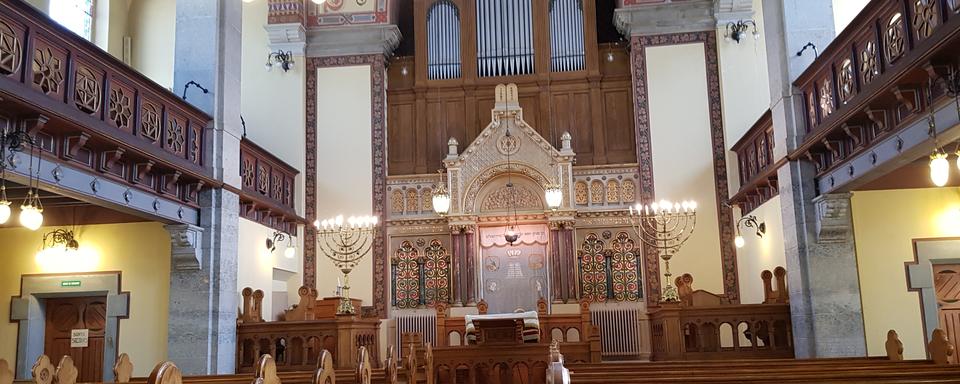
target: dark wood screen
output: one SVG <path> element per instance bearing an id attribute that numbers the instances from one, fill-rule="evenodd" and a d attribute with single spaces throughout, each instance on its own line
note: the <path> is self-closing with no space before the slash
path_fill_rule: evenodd
<path id="1" fill-rule="evenodd" d="M 562 72 L 551 72 L 549 0 L 532 0 L 534 59 L 534 72 L 527 75 L 482 77 L 477 74 L 477 2 L 473 0 L 444 0 L 454 3 L 460 11 L 462 77 L 452 79 L 430 79 L 428 68 L 427 15 L 435 0 L 414 0 L 414 31 L 415 47 L 413 56 L 397 58 L 390 66 L 388 76 L 388 167 L 390 175 L 400 175 L 428 173 L 440 168 L 450 138 L 455 138 L 464 149 L 489 123 L 494 101 L 494 87 L 501 82 L 518 84 L 524 119 L 557 148 L 562 133 L 571 132 L 578 165 L 622 164 L 636 162 L 632 93 L 629 59 L 625 46 L 617 43 L 597 44 L 596 0 L 583 0 L 583 27 L 584 69 Z"/>

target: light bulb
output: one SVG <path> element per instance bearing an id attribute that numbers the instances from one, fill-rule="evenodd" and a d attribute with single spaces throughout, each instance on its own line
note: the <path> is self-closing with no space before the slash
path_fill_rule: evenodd
<path id="1" fill-rule="evenodd" d="M 322 5 L 324 4 L 326 0 L 311 0 L 313 3 L 318 5 Z"/>
<path id="2" fill-rule="evenodd" d="M 291 259 L 295 257 L 296 253 L 296 247 L 294 246 L 289 246 L 285 249 L 284 254 L 284 256 L 289 259 Z"/>
<path id="3" fill-rule="evenodd" d="M 735 244 L 736 248 L 743 248 L 745 245 L 745 240 L 741 235 L 737 235 L 735 238 Z"/>
<path id="4" fill-rule="evenodd" d="M 558 209 L 561 205 L 563 200 L 563 193 L 561 189 L 557 186 L 551 186 L 546 188 L 545 193 L 545 199 L 547 204 L 550 209 L 554 210 Z"/>
<path id="5" fill-rule="evenodd" d="M 4 200 L 0 202 L 0 224 L 5 224 L 9 219 L 11 215 L 11 207 L 10 209 L 11 202 Z"/>
<path id="6" fill-rule="evenodd" d="M 244 3 L 251 3 L 255 1 L 256 0 L 243 0 Z"/>
<path id="7" fill-rule="evenodd" d="M 271 64 L 268 60 L 265 65 L 265 70 L 269 72 L 272 71 L 273 67 L 272 62 Z"/>
<path id="8" fill-rule="evenodd" d="M 939 187 L 946 185 L 949 179 L 949 163 L 947 159 L 947 154 L 938 151 L 931 156 L 930 165 L 930 176 L 933 183 Z"/>
<path id="9" fill-rule="evenodd" d="M 32 205 L 24 205 L 26 206 L 21 206 L 21 210 L 19 218 L 20 224 L 26 228 L 34 231 L 38 229 L 42 226 L 43 218 L 41 210 Z"/>

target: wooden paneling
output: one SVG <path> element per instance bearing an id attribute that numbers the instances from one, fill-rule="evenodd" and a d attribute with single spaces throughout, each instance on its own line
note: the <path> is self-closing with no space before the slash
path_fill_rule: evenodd
<path id="1" fill-rule="evenodd" d="M 458 141 L 463 151 L 490 122 L 494 87 L 500 83 L 517 83 L 525 121 L 557 148 L 561 134 L 571 132 L 578 165 L 636 163 L 632 93 L 629 57 L 624 46 L 617 44 L 598 44 L 596 40 L 596 0 L 583 1 L 586 59 L 585 68 L 579 71 L 563 72 L 549 72 L 549 56 L 548 0 L 533 0 L 534 18 L 535 69 L 533 74 L 498 77 L 477 77 L 475 2 L 455 0 L 461 14 L 461 40 L 462 76 L 455 79 L 429 80 L 426 75 L 426 13 L 432 0 L 414 0 L 415 45 L 414 56 L 396 58 L 388 73 L 388 171 L 390 175 L 427 174 L 440 168 L 447 149 L 446 143 L 452 137 Z"/>
<path id="2" fill-rule="evenodd" d="M 63 355 L 70 355 L 79 371 L 78 382 L 97 382 L 102 380 L 102 371 L 104 355 L 104 331 L 106 324 L 106 302 L 105 297 L 73 297 L 71 298 L 51 298 L 45 300 L 46 316 L 44 343 L 44 353 L 49 356 L 55 356 L 57 362 Z M 71 331 L 77 329 L 88 329 L 88 347 L 71 348 Z"/>

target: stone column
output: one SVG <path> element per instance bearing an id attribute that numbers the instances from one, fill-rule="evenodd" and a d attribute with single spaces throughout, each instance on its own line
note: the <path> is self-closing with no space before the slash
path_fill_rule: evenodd
<path id="1" fill-rule="evenodd" d="M 866 349 L 855 252 L 848 195 L 817 196 L 815 185 L 816 172 L 813 165 L 805 161 L 792 161 L 779 169 L 781 205 L 795 354 L 799 358 L 853 356 L 866 355 Z M 795 54 L 810 41 L 823 51 L 834 36 L 831 0 L 813 0 L 807 1 L 777 0 L 764 2 L 763 13 L 768 66 L 775 141 L 774 158 L 781 158 L 801 144 L 805 132 L 801 126 L 804 118 L 802 94 L 792 86 L 792 82 L 814 59 L 813 52 L 808 51 L 799 57 Z"/>
<path id="2" fill-rule="evenodd" d="M 451 236 L 452 254 L 452 259 L 451 290 L 453 294 L 450 299 L 450 304 L 456 306 L 463 306 L 462 296 L 463 298 L 463 282 L 465 274 L 463 261 L 464 257 L 462 248 L 463 236 L 461 233 L 461 228 L 452 228 Z"/>
<path id="3" fill-rule="evenodd" d="M 562 272 L 565 268 L 561 263 L 560 251 L 561 247 L 560 232 L 560 226 L 550 223 L 550 236 L 549 240 L 550 244 L 550 287 L 551 291 L 550 295 L 553 303 L 561 303 L 563 297 L 562 293 L 565 289 L 561 278 Z"/>
<path id="4" fill-rule="evenodd" d="M 214 188 L 202 192 L 200 198 L 201 211 L 200 228 L 168 227 L 173 241 L 173 261 L 171 270 L 168 327 L 168 358 L 177 364 L 185 375 L 235 373 L 238 253 L 239 195 L 224 189 Z M 204 131 L 205 149 L 204 164 L 217 180 L 240 189 L 239 155 L 240 131 L 240 68 L 242 8 L 240 2 L 229 0 L 192 0 L 178 3 L 176 14 L 174 88 L 179 94 L 190 81 L 198 83 L 208 91 L 192 87 L 186 91 L 187 101 L 212 116 L 215 122 Z"/>
<path id="5" fill-rule="evenodd" d="M 464 238 L 465 241 L 464 246 L 466 249 L 465 255 L 466 273 L 463 277 L 462 282 L 466 289 L 466 293 L 465 297 L 467 302 L 467 306 L 476 306 L 477 300 L 476 267 L 476 252 L 477 248 L 476 239 L 476 227 L 471 225 L 466 228 Z"/>

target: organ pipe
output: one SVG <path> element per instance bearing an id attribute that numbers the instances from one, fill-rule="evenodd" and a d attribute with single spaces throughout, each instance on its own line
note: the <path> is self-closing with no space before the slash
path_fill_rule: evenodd
<path id="1" fill-rule="evenodd" d="M 582 70 L 585 65 L 585 52 L 583 38 L 584 29 L 583 22 L 582 0 L 551 0 L 550 8 L 551 70 L 557 72 Z"/>
<path id="2" fill-rule="evenodd" d="M 447 79 L 460 77 L 461 68 L 460 23 L 459 10 L 451 0 L 440 0 L 433 4 L 427 14 L 428 79 Z"/>
<path id="3" fill-rule="evenodd" d="M 533 49 L 532 16 L 532 0 L 475 0 L 477 12 L 477 41 L 478 75 L 482 77 L 519 75 L 532 73 L 534 56 Z"/>

